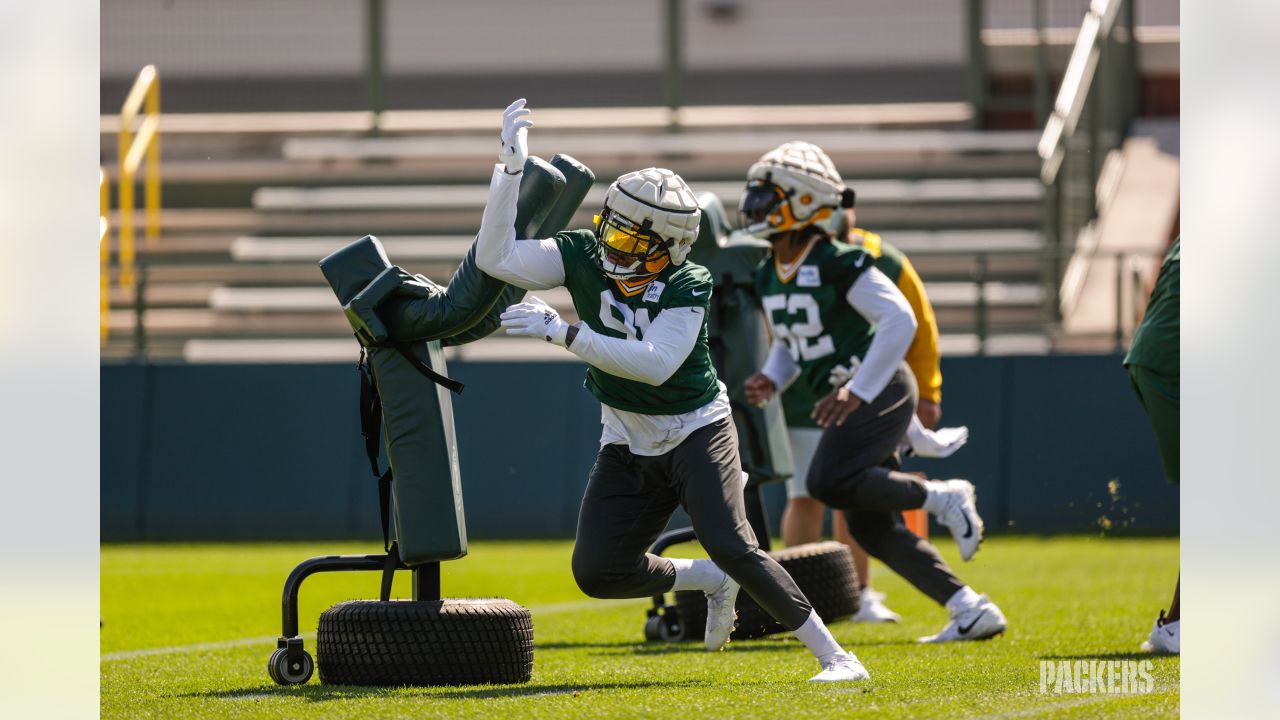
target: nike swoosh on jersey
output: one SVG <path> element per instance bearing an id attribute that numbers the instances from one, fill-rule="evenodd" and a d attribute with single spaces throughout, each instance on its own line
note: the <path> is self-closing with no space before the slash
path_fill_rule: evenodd
<path id="1" fill-rule="evenodd" d="M 695 291 L 690 291 L 691 295 L 695 296 L 700 296 L 706 293 L 706 291 L 699 292 Z"/>
<path id="2" fill-rule="evenodd" d="M 855 267 L 860 268 L 865 262 L 867 255 L 864 254 L 858 258 L 855 262 Z"/>
<path id="3" fill-rule="evenodd" d="M 965 635 L 970 632 L 977 623 L 986 612 L 984 608 L 973 621 L 966 626 L 960 626 L 956 629 L 960 635 Z"/>

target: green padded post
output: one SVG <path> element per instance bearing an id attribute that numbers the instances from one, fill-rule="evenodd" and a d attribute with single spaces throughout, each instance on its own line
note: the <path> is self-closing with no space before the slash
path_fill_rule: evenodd
<path id="1" fill-rule="evenodd" d="M 393 347 L 372 347 L 368 349 L 370 366 L 382 401 L 382 416 L 388 457 L 395 474 L 392 486 L 392 511 L 402 560 L 410 566 L 462 557 L 468 552 L 456 447 L 449 391 L 428 379 Z M 352 301 L 391 267 L 380 243 L 369 235 L 320 261 L 321 270 L 344 306 L 350 307 Z M 405 349 L 443 375 L 447 373 L 439 341 L 408 344 Z M 371 493 L 375 483 L 368 481 Z"/>
<path id="2" fill-rule="evenodd" d="M 370 353 L 380 355 L 379 361 L 371 362 L 382 403 L 388 460 L 395 472 L 392 487 L 392 508 L 394 531 L 402 561 L 410 567 L 463 557 L 468 551 L 460 471 L 450 391 L 432 382 L 393 350 L 378 349 Z M 448 373 L 440 341 L 411 344 L 409 351 L 442 375 Z"/>
<path id="3" fill-rule="evenodd" d="M 562 154 L 558 154 L 552 157 L 550 164 L 562 173 L 566 181 L 564 190 L 538 227 L 536 233 L 527 237 L 548 238 L 567 228 L 573 216 L 578 210 L 595 181 L 595 176 L 589 168 L 570 156 Z"/>
<path id="4" fill-rule="evenodd" d="M 565 188 L 565 176 L 550 164 L 536 156 L 530 156 L 525 163 L 518 196 L 516 220 L 514 224 L 518 238 L 527 238 L 531 229 L 540 226 Z"/>

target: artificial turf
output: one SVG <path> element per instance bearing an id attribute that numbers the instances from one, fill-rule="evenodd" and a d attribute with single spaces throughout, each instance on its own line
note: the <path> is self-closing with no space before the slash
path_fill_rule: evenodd
<path id="1" fill-rule="evenodd" d="M 939 630 L 946 613 L 881 566 L 873 581 L 905 619 L 901 624 L 872 626 L 840 622 L 830 626 L 838 639 L 861 658 L 873 677 L 868 683 L 815 686 L 805 681 L 820 668 L 802 645 L 788 635 L 733 643 L 724 652 L 708 653 L 697 643 L 643 643 L 642 622 L 647 600 L 603 601 L 585 598 L 569 574 L 570 541 L 474 542 L 469 557 L 443 565 L 445 596 L 505 596 L 530 608 L 536 629 L 533 681 L 524 685 L 386 689 L 320 685 L 317 674 L 305 686 L 279 687 L 267 677 L 266 663 L 280 629 L 281 587 L 294 564 L 313 555 L 378 552 L 380 548 L 365 542 L 103 546 L 101 561 L 101 715 L 105 718 L 463 718 L 661 717 L 665 718 L 938 717 L 1175 717 L 1179 711 L 1179 659 L 1150 656 L 1137 651 L 1158 609 L 1167 603 L 1179 562 L 1176 539 L 994 537 L 987 541 L 974 563 L 961 564 L 952 543 L 939 541 L 940 550 L 965 581 L 1000 604 L 1011 623 L 1006 636 L 983 642 L 921 647 L 913 639 Z M 1151 660 L 1154 688 L 1145 694 L 1041 693 L 1040 660 Z M 374 572 L 316 575 L 304 583 L 300 607 L 302 631 L 314 656 L 314 627 L 321 611 L 338 600 L 376 597 L 379 577 Z M 399 573 L 394 596 L 408 597 L 408 573 Z M 668 555 L 698 555 L 696 546 L 677 546 Z"/>

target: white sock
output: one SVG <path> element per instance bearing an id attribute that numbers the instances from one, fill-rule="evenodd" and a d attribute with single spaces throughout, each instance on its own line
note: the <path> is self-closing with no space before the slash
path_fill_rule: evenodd
<path id="1" fill-rule="evenodd" d="M 726 576 L 724 572 L 709 559 L 695 559 L 669 558 L 675 569 L 676 575 L 672 591 L 696 590 L 708 593 L 718 590 L 724 582 Z"/>
<path id="2" fill-rule="evenodd" d="M 944 483 L 937 481 L 925 481 L 926 493 L 926 498 L 922 507 L 927 513 L 937 516 L 947 507 L 948 489 Z"/>
<path id="3" fill-rule="evenodd" d="M 973 606 L 980 602 L 981 598 L 972 588 L 966 585 L 952 595 L 946 602 L 946 608 L 950 614 L 954 614 L 958 612 Z"/>
<path id="4" fill-rule="evenodd" d="M 815 610 L 811 612 L 807 620 L 800 628 L 796 629 L 794 633 L 818 659 L 824 665 L 845 652 L 829 631 Z"/>

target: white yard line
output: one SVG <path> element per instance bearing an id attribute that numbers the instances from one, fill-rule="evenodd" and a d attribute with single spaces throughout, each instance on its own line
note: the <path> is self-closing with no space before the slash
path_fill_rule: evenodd
<path id="1" fill-rule="evenodd" d="M 100 656 L 100 662 L 112 662 L 161 655 L 180 654 L 209 651 L 246 646 L 275 644 L 279 636 L 261 636 L 178 646 L 143 648 L 105 653 Z M 603 604 L 597 600 L 581 600 L 568 602 L 531 606 L 527 609 L 536 617 L 587 609 L 609 607 L 618 607 L 618 603 Z M 311 640 L 315 638 L 315 633 L 302 635 L 304 639 Z M 639 601 L 627 604 L 639 606 Z"/>
<path id="2" fill-rule="evenodd" d="M 245 646 L 273 644 L 277 641 L 278 636 L 261 636 L 255 637 L 187 645 L 136 649 L 102 654 L 100 658 L 101 662 L 108 662 L 160 655 L 190 653 Z M 303 635 L 304 640 L 315 638 L 314 634 Z"/>

